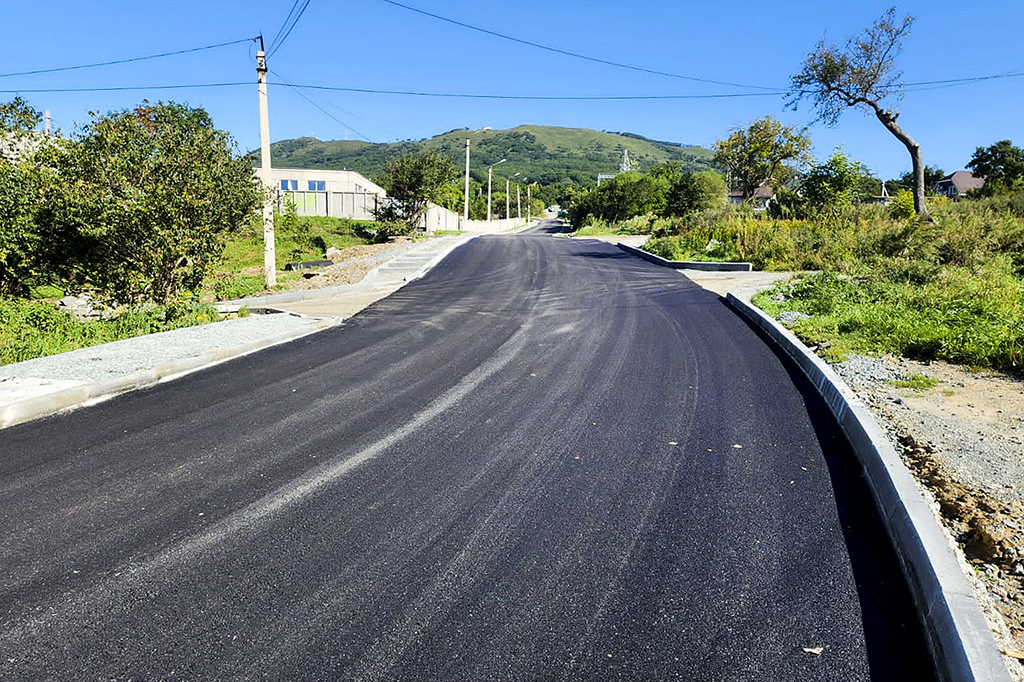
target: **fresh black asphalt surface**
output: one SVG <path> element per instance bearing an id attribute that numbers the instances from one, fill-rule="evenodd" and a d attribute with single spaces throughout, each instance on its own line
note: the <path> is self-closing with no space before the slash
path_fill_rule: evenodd
<path id="1" fill-rule="evenodd" d="M 0 430 L 0 680 L 758 680 L 931 680 L 932 669 L 908 594 L 852 457 L 810 386 L 719 298 L 680 276 L 593 240 L 569 240 L 541 233 L 481 237 L 458 249 L 426 276 L 333 329 L 74 412 Z"/>

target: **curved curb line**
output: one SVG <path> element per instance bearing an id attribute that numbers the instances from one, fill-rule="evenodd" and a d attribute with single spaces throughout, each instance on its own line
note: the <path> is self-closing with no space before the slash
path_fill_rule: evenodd
<path id="1" fill-rule="evenodd" d="M 338 322 L 325 320 L 298 331 L 294 330 L 258 339 L 245 344 L 208 351 L 199 355 L 178 360 L 110 379 L 70 387 L 48 394 L 20 401 L 0 408 L 0 429 L 26 422 L 134 390 L 150 386 L 186 373 L 194 371 L 309 335 L 336 326 Z"/>
<path id="2" fill-rule="evenodd" d="M 750 292 L 728 292 L 727 302 L 759 327 L 792 358 L 815 386 L 836 418 L 863 467 L 870 488 L 901 562 L 919 612 L 923 616 L 926 632 L 940 675 L 944 680 L 970 682 L 1011 682 L 1011 678 L 986 620 L 937 520 L 884 432 L 866 406 L 828 365 L 808 350 L 792 333 L 747 300 Z"/>
<path id="3" fill-rule="evenodd" d="M 655 264 L 675 269 L 685 269 L 707 271 L 752 271 L 752 264 L 748 262 L 727 262 L 677 261 L 669 260 L 623 243 L 619 242 L 616 247 Z"/>

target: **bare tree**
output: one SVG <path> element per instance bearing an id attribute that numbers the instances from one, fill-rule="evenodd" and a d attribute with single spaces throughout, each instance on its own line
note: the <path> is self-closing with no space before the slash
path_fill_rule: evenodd
<path id="1" fill-rule="evenodd" d="M 909 15 L 898 21 L 894 7 L 888 10 L 858 37 L 849 40 L 842 49 L 834 43 L 820 42 L 804 62 L 801 72 L 792 77 L 787 102 L 794 110 L 803 98 L 811 98 L 819 120 L 830 126 L 836 125 L 842 112 L 851 107 L 859 107 L 873 112 L 878 119 L 908 150 L 912 158 L 914 206 L 918 214 L 925 214 L 925 170 L 920 146 L 898 124 L 899 111 L 882 106 L 886 98 L 898 102 L 902 96 L 902 73 L 897 69 L 894 61 L 902 49 L 902 40 L 909 32 L 914 19 Z"/>

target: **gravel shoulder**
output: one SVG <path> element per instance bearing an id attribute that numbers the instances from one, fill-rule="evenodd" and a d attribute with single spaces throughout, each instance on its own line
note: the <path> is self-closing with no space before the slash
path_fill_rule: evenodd
<path id="1" fill-rule="evenodd" d="M 954 538 L 988 596 L 994 611 L 1000 616 L 1006 631 L 996 623 L 994 629 L 1005 654 L 1022 662 L 1012 670 L 1018 680 L 1024 679 L 1024 560 L 1024 379 L 993 372 L 978 372 L 941 362 L 921 362 L 888 356 L 877 358 L 851 354 L 845 361 L 832 366 L 871 409 L 911 471 L 933 501 L 946 529 Z M 935 384 L 926 388 L 900 387 L 906 382 Z"/>

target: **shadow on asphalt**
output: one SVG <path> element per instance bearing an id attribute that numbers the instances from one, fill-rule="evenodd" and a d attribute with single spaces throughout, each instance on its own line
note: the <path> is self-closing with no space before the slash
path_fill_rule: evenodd
<path id="1" fill-rule="evenodd" d="M 617 249 L 615 252 L 607 251 L 590 251 L 574 253 L 573 256 L 578 257 L 583 257 L 609 260 L 624 260 L 633 259 L 636 257 Z"/>
<path id="2" fill-rule="evenodd" d="M 824 400 L 796 363 L 757 326 L 740 314 L 746 325 L 765 342 L 780 361 L 804 400 L 812 424 L 826 459 L 839 517 L 855 580 L 862 614 L 867 654 L 873 682 L 939 679 L 924 633 L 924 623 L 914 603 L 893 544 L 882 521 L 860 464 Z M 723 297 L 721 303 L 731 308 Z"/>

